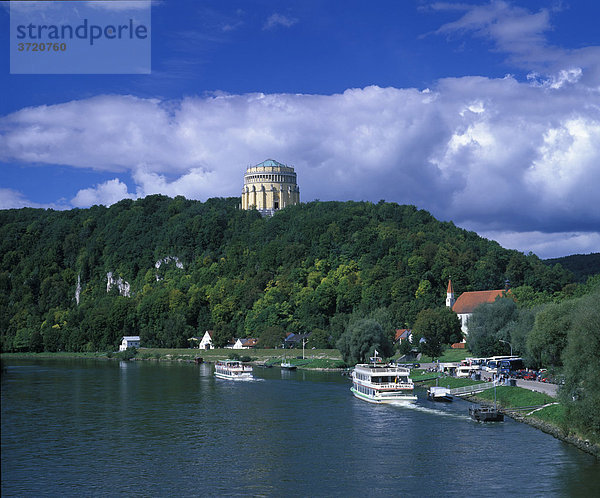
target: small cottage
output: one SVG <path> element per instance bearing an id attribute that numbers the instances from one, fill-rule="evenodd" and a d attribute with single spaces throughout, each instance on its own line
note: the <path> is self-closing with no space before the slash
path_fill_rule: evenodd
<path id="1" fill-rule="evenodd" d="M 258 344 L 258 339 L 254 338 L 239 338 L 234 340 L 233 344 L 226 346 L 232 349 L 249 349 L 254 347 Z"/>
<path id="2" fill-rule="evenodd" d="M 140 346 L 140 337 L 138 336 L 124 336 L 120 345 L 119 350 L 120 351 L 124 351 L 129 348 L 139 348 Z"/>
<path id="3" fill-rule="evenodd" d="M 204 334 L 199 344 L 199 348 L 205 350 L 214 349 L 213 341 L 212 340 L 212 336 L 213 332 L 210 330 L 204 332 Z"/>

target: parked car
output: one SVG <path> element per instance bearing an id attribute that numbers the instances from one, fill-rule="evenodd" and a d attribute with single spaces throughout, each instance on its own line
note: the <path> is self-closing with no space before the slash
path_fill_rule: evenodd
<path id="1" fill-rule="evenodd" d="M 549 376 L 547 370 L 548 369 L 540 369 L 538 372 L 537 376 L 537 380 L 541 382 L 549 382 Z"/>
<path id="2" fill-rule="evenodd" d="M 523 377 L 524 380 L 536 380 L 537 378 L 537 372 L 533 371 L 529 371 L 524 374 Z"/>

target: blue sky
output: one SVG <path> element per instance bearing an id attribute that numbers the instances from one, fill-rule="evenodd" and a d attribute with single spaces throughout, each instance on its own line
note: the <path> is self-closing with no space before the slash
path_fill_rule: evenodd
<path id="1" fill-rule="evenodd" d="M 600 251 L 600 64 L 600 32 L 594 23 L 600 16 L 598 1 L 489 1 L 437 2 L 421 0 L 359 1 L 190 1 L 152 2 L 152 72 L 148 75 L 11 75 L 7 49 L 2 52 L 0 72 L 0 208 L 39 207 L 61 209 L 111 203 L 156 193 L 204 200 L 209 197 L 240 195 L 244 168 L 271 157 L 296 168 L 302 200 L 384 200 L 415 205 L 509 247 L 547 257 Z M 0 8 L 0 43 L 9 46 L 9 8 Z"/>

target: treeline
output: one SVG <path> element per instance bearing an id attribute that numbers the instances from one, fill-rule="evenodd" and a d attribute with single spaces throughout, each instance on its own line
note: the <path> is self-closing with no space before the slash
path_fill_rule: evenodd
<path id="1" fill-rule="evenodd" d="M 372 317 L 391 335 L 394 327 L 411 327 L 420 311 L 444 305 L 447 280 L 451 276 L 456 292 L 503 288 L 507 278 L 521 299 L 531 304 L 561 300 L 577 291 L 572 274 L 559 265 L 548 266 L 535 256 L 504 249 L 498 244 L 450 224 L 437 221 L 430 214 L 415 207 L 382 202 L 314 202 L 286 208 L 271 218 L 261 218 L 257 212 L 238 210 L 238 198 L 216 199 L 200 202 L 154 195 L 136 201 L 124 200 L 112 206 L 66 211 L 27 209 L 0 211 L 0 326 L 2 351 L 80 351 L 115 350 L 122 335 L 140 335 L 143 345 L 154 347 L 186 347 L 189 337 L 214 329 L 216 342 L 223 345 L 232 337 L 264 337 L 263 344 L 276 343 L 286 332 L 311 333 L 311 346 L 322 347 L 334 346 L 349 322 Z M 129 297 L 115 284 L 108 290 L 107 275 L 129 284 Z"/>
<path id="2" fill-rule="evenodd" d="M 477 356 L 489 356 L 511 352 L 522 356 L 529 367 L 548 369 L 554 380 L 561 383 L 560 396 L 566 407 L 566 418 L 571 426 L 592 438 L 596 443 L 600 443 L 600 384 L 597 379 L 600 368 L 600 274 L 589 278 L 586 284 L 577 287 L 572 294 L 552 302 L 540 303 L 533 301 L 519 300 L 518 296 L 499 298 L 493 303 L 481 305 L 475 309 L 469 324 L 468 348 Z"/>
<path id="3" fill-rule="evenodd" d="M 555 264 L 559 264 L 565 269 L 573 273 L 578 282 L 585 282 L 589 277 L 600 273 L 600 253 L 591 253 L 589 254 L 577 254 L 563 257 L 544 260 L 544 263 L 554 267 Z"/>

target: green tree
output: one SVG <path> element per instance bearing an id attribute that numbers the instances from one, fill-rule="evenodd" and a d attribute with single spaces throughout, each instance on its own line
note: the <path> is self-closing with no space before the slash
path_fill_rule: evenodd
<path id="1" fill-rule="evenodd" d="M 573 311 L 576 301 L 570 300 L 560 303 L 547 305 L 536 315 L 534 327 L 527 338 L 527 348 L 530 360 L 537 368 L 541 367 L 562 366 L 562 354 L 567 344 L 567 335 L 568 331 L 571 327 L 574 315 Z"/>
<path id="2" fill-rule="evenodd" d="M 398 347 L 398 352 L 402 355 L 406 355 L 412 352 L 412 343 L 407 339 L 403 339 L 400 343 Z"/>
<path id="3" fill-rule="evenodd" d="M 518 318 L 518 312 L 516 304 L 512 298 L 505 297 L 498 298 L 492 303 L 488 303 L 482 304 L 476 307 L 469 321 L 469 333 L 467 339 L 467 346 L 471 352 L 478 356 L 489 356 L 501 354 L 508 354 L 510 347 L 505 343 L 499 342 L 502 340 L 511 343 L 510 331 L 514 326 Z"/>
<path id="4" fill-rule="evenodd" d="M 235 338 L 235 331 L 233 327 L 228 323 L 224 323 L 220 322 L 215 325 L 212 336 L 213 345 L 217 348 L 222 348 L 226 346 L 229 342 Z M 199 334 L 203 335 L 202 330 Z"/>
<path id="5" fill-rule="evenodd" d="M 457 315 L 453 311 L 446 307 L 442 307 L 434 309 L 425 309 L 418 314 L 412 330 L 414 336 L 420 345 L 420 348 L 423 353 L 433 358 L 437 358 L 441 356 L 445 345 L 453 343 L 462 340 L 460 322 Z"/>
<path id="6" fill-rule="evenodd" d="M 259 338 L 258 345 L 262 348 L 273 348 L 280 347 L 284 343 L 285 335 L 283 328 L 276 326 L 270 326 L 265 328 Z"/>
<path id="7" fill-rule="evenodd" d="M 330 334 L 326 331 L 322 329 L 316 329 L 311 332 L 308 338 L 307 343 L 308 348 L 327 349 L 331 348 Z"/>
<path id="8" fill-rule="evenodd" d="M 600 291 L 577 300 L 572 310 L 572 319 L 571 326 L 568 331 L 567 346 L 563 356 L 565 383 L 560 392 L 561 400 L 566 406 L 566 415 L 568 420 L 579 430 L 590 437 L 596 443 L 600 443 L 600 384 L 597 379 L 600 367 Z"/>
<path id="9" fill-rule="evenodd" d="M 390 341 L 379 323 L 371 319 L 360 319 L 351 323 L 338 341 L 336 345 L 346 363 L 350 364 L 354 364 L 368 361 L 368 357 L 373 356 L 375 349 L 382 357 L 390 357 L 393 353 L 393 349 Z"/>

